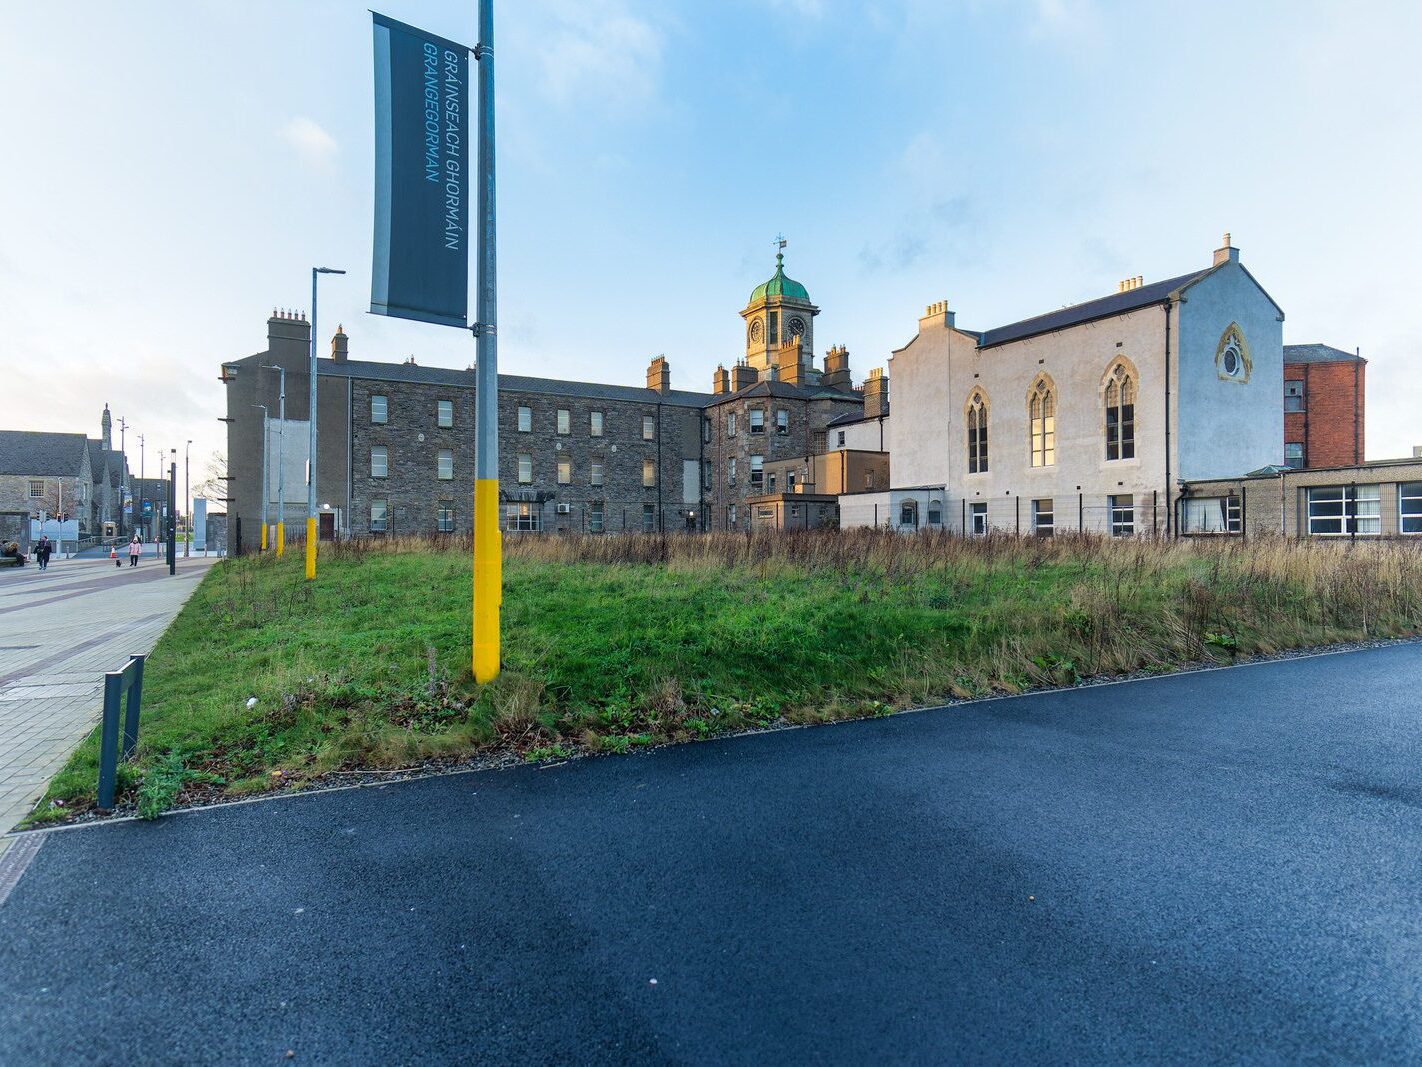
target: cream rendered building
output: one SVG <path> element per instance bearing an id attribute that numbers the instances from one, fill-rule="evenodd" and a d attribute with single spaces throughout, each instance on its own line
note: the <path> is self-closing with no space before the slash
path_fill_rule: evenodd
<path id="1" fill-rule="evenodd" d="M 893 385 L 891 487 L 886 493 L 841 497 L 841 523 L 919 528 L 937 525 L 978 534 L 993 529 L 1040 534 L 1079 529 L 1123 535 L 1170 531 L 1180 481 L 1235 476 L 1282 461 L 1283 312 L 1242 264 L 1227 238 L 1206 269 L 1150 284 L 1132 278 L 1113 295 L 980 333 L 959 328 L 945 302 L 929 306 L 914 338 L 889 359 Z"/>

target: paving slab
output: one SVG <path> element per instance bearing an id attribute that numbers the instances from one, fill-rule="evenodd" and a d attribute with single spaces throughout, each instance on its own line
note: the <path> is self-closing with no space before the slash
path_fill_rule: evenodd
<path id="1" fill-rule="evenodd" d="M 146 558 L 138 568 L 116 568 L 106 559 L 53 560 L 45 572 L 32 568 L 0 573 L 0 834 L 10 829 L 30 811 L 43 789 L 102 715 L 103 673 L 121 668 L 130 655 L 148 653 L 217 557 L 194 557 L 178 561 L 178 574 L 169 575 L 163 561 Z M 11 843 L 9 838 L 0 837 L 0 853 Z"/>

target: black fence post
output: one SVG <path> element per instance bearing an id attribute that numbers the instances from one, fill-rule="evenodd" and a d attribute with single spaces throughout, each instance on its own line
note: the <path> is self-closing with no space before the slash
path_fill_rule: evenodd
<path id="1" fill-rule="evenodd" d="M 110 811 L 114 805 L 114 799 L 119 738 L 119 707 L 122 689 L 122 673 L 110 672 L 105 675 L 105 689 L 102 724 L 99 776 L 97 798 L 97 808 Z"/>
<path id="2" fill-rule="evenodd" d="M 128 760 L 135 750 L 138 736 L 139 718 L 141 703 L 144 663 L 146 656 L 137 655 L 130 658 L 133 669 L 133 679 L 129 686 L 126 699 L 122 749 L 119 760 Z"/>
<path id="3" fill-rule="evenodd" d="M 1240 532 L 1242 540 L 1247 540 L 1247 485 L 1241 482 L 1240 489 Z"/>
<path id="4" fill-rule="evenodd" d="M 1084 533 L 1084 494 L 1079 491 L 1078 498 L 1078 533 Z"/>

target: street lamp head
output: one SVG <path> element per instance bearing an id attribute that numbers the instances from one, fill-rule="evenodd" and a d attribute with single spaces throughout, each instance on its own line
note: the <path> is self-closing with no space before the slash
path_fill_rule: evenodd
<path id="1" fill-rule="evenodd" d="M 342 275 L 346 274 L 346 270 L 326 267 L 317 267 L 312 269 L 317 273 L 326 274 L 333 274 Z"/>

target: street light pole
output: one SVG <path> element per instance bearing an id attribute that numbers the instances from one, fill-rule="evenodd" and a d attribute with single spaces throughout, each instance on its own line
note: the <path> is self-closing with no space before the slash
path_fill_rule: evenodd
<path id="1" fill-rule="evenodd" d="M 145 506 L 146 502 L 146 468 L 145 435 L 140 434 L 140 496 L 139 523 L 145 523 L 144 538 L 151 532 L 146 526 Z"/>
<path id="2" fill-rule="evenodd" d="M 322 274 L 345 274 L 344 270 L 325 267 L 312 267 L 312 295 L 309 378 L 309 408 L 308 514 L 306 524 L 305 563 L 305 577 L 310 580 L 316 577 L 316 546 L 318 535 L 317 504 L 318 376 L 317 332 L 318 276 Z"/>
<path id="3" fill-rule="evenodd" d="M 121 435 L 120 460 L 120 486 L 119 517 L 116 527 L 117 534 L 121 534 L 123 527 L 123 514 L 124 498 L 128 491 L 127 481 L 126 432 L 127 420 L 123 416 L 118 419 Z"/>
<path id="4" fill-rule="evenodd" d="M 284 509 L 285 503 L 284 480 L 285 471 L 284 452 L 285 408 L 285 369 L 279 366 L 265 365 L 265 369 L 277 370 L 279 374 L 279 417 L 278 478 L 278 515 L 276 531 L 276 557 L 281 558 L 284 554 Z"/>
<path id="5" fill-rule="evenodd" d="M 176 447 L 170 449 L 169 486 L 166 503 L 167 519 L 167 559 L 170 575 L 176 575 L 176 539 L 177 525 L 176 472 Z"/>
<path id="6" fill-rule="evenodd" d="M 192 526 L 192 499 L 190 493 L 190 448 L 193 440 L 189 439 L 185 447 L 185 528 L 184 559 L 190 558 L 193 537 Z"/>
<path id="7" fill-rule="evenodd" d="M 268 409 L 266 405 L 252 404 L 253 407 L 260 408 L 263 412 L 262 456 L 261 499 L 262 520 L 259 545 L 259 551 L 266 552 L 268 545 L 268 522 L 269 514 L 268 499 L 269 495 L 267 463 L 268 445 Z"/>
<path id="8" fill-rule="evenodd" d="M 477 215 L 477 294 L 475 332 L 476 348 L 476 472 L 473 525 L 472 668 L 476 683 L 487 683 L 498 676 L 500 667 L 501 537 L 498 522 L 498 373 L 497 369 L 495 131 L 493 0 L 479 0 L 479 33 L 475 55 L 478 66 L 478 108 L 476 211 Z"/>

